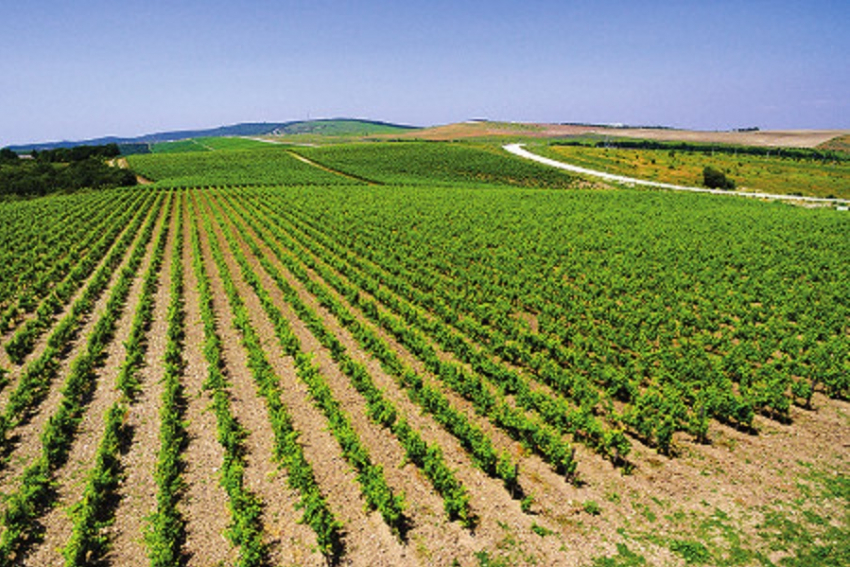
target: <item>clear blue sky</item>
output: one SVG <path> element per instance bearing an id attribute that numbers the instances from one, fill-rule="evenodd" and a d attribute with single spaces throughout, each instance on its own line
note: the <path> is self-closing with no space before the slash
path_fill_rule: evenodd
<path id="1" fill-rule="evenodd" d="M 420 125 L 447 123 L 475 117 L 524 121 L 620 122 L 711 129 L 756 126 L 763 128 L 850 128 L 850 1 L 710 1 L 433 0 L 429 1 L 251 0 L 224 2 L 216 0 L 34 1 L 5 1 L 0 19 L 0 145 L 113 135 L 128 136 L 163 130 L 214 126 L 245 121 L 280 121 L 320 117 L 352 116 Z"/>

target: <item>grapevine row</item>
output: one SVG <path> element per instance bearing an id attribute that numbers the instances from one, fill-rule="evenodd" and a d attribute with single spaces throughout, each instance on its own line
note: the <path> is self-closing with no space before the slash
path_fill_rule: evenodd
<path id="1" fill-rule="evenodd" d="M 279 382 L 261 352 L 256 352 L 253 357 L 249 356 L 249 369 L 256 384 L 258 392 L 265 400 L 270 423 L 275 438 L 274 459 L 288 472 L 288 484 L 300 494 L 299 506 L 305 510 L 302 519 L 317 533 L 317 543 L 320 550 L 332 563 L 342 554 L 341 524 L 334 517 L 317 483 L 312 467 L 305 457 L 301 446 L 298 442 L 298 432 L 294 429 L 291 418 L 282 402 Z M 195 257 L 202 261 L 197 223 L 193 228 L 193 249 Z M 216 358 L 221 356 L 219 351 Z M 257 347 L 251 344 L 256 351 Z"/>
<path id="2" fill-rule="evenodd" d="M 312 280 L 294 258 L 282 249 L 279 244 L 281 235 L 264 221 L 263 226 L 274 234 L 278 242 L 271 240 L 246 216 L 242 216 L 284 265 L 318 300 L 326 308 L 349 330 L 361 346 L 376 357 L 388 373 L 393 376 L 412 401 L 420 406 L 453 435 L 470 454 L 477 465 L 489 475 L 503 480 L 512 493 L 517 493 L 518 467 L 506 453 L 498 456 L 489 437 L 476 426 L 470 423 L 464 414 L 453 407 L 448 400 L 438 389 L 431 386 L 409 366 L 404 364 L 388 343 L 355 319 L 346 308 L 320 285 Z M 282 279 L 277 283 L 287 289 Z"/>
<path id="3" fill-rule="evenodd" d="M 778 211 L 757 210 L 769 246 L 751 250 L 752 244 L 735 237 L 733 220 L 716 234 L 707 235 L 703 215 L 690 215 L 683 220 L 697 240 L 686 248 L 697 253 L 684 256 L 682 238 L 657 240 L 657 223 L 634 223 L 610 206 L 603 212 L 582 209 L 581 215 L 560 214 L 557 234 L 540 211 L 499 212 L 503 221 L 519 227 L 499 237 L 518 252 L 510 252 L 479 223 L 469 223 L 479 211 L 464 213 L 461 244 L 423 239 L 435 233 L 407 231 L 387 247 L 387 226 L 358 226 L 358 241 L 350 244 L 366 256 L 379 257 L 381 264 L 405 263 L 415 274 L 415 283 L 440 292 L 482 321 L 505 331 L 504 351 L 529 362 L 554 357 L 546 351 L 554 346 L 565 355 L 557 360 L 593 381 L 605 395 L 629 403 L 622 420 L 654 437 L 662 449 L 673 429 L 685 429 L 703 438 L 708 416 L 750 430 L 754 411 L 787 422 L 790 402 L 808 406 L 817 386 L 833 397 L 846 397 L 850 381 L 842 369 L 848 353 L 846 303 L 841 300 L 841 272 L 826 276 L 811 268 L 833 260 L 842 243 L 804 245 L 811 233 L 786 224 L 800 221 Z M 522 329 L 512 315 L 514 308 L 539 315 L 539 330 L 525 333 L 525 345 L 511 337 L 510 327 Z M 584 225 L 592 214 L 597 224 L 608 224 L 607 236 Z M 447 253 L 428 257 L 428 250 L 441 243 Z M 649 209 L 657 205 L 651 198 L 637 205 Z M 842 227 L 833 223 L 828 233 L 841 234 Z M 326 218 L 322 223 L 323 230 L 338 224 Z M 788 234 L 801 243 L 798 247 L 787 244 Z M 521 215 L 536 219 L 534 224 L 515 218 Z M 451 214 L 445 221 L 457 223 L 459 214 Z M 715 227 L 717 211 L 709 211 L 712 223 Z M 622 225 L 639 234 L 623 234 Z M 499 203 L 488 203 L 488 213 Z M 705 247 L 705 237 L 715 244 Z M 798 256 L 790 263 L 785 256 Z"/>
<path id="4" fill-rule="evenodd" d="M 112 195 L 100 194 L 89 199 L 30 201 L 26 205 L 2 212 L 5 223 L 0 231 L 0 241 L 6 257 L 0 268 L 0 305 L 6 313 L 9 299 L 16 299 L 29 306 L 34 300 L 33 295 L 39 287 L 50 281 L 44 277 L 47 270 L 67 257 L 69 249 L 84 236 L 86 228 L 90 227 L 92 209 L 98 211 L 100 220 L 106 217 L 108 213 L 121 207 Z M 56 226 L 67 227 L 67 232 L 56 230 Z M 79 235 L 77 239 L 68 237 L 72 235 Z M 0 315 L 0 322 L 6 319 Z M 2 332 L 6 332 L 6 328 L 2 326 Z"/>
<path id="5" fill-rule="evenodd" d="M 218 441 L 224 449 L 224 456 L 220 474 L 220 484 L 228 494 L 231 520 L 228 535 L 232 544 L 239 550 L 238 566 L 263 565 L 267 558 L 267 551 L 262 539 L 261 504 L 258 498 L 244 486 L 244 470 L 245 464 L 243 440 L 246 432 L 232 415 L 228 390 L 228 382 L 223 370 L 222 343 L 217 331 L 211 287 L 200 246 L 197 222 L 192 223 L 191 239 L 193 268 L 198 284 L 200 313 L 204 331 L 204 341 L 203 350 L 208 366 L 204 388 L 211 393 L 213 401 L 212 407 L 217 421 Z"/>
<path id="6" fill-rule="evenodd" d="M 30 363 L 20 375 L 16 389 L 12 393 L 0 417 L 0 443 L 5 447 L 8 443 L 7 433 L 11 429 L 26 421 L 47 395 L 50 382 L 58 374 L 60 366 L 59 358 L 66 350 L 78 331 L 85 317 L 94 309 L 97 298 L 104 292 L 113 274 L 133 240 L 137 237 L 137 232 L 146 216 L 150 216 L 142 234 L 142 239 L 149 240 L 153 231 L 156 216 L 151 210 L 156 211 L 160 200 L 150 198 L 144 206 L 138 209 L 137 215 L 120 240 L 115 245 L 107 258 L 92 278 L 82 295 L 76 300 L 70 311 L 58 324 L 48 338 L 47 345 L 41 355 Z M 141 260 L 142 251 L 138 253 L 137 261 Z M 155 200 L 157 206 L 152 206 Z"/>
<path id="7" fill-rule="evenodd" d="M 265 270 L 275 282 L 287 301 L 312 333 L 329 352 L 341 371 L 348 377 L 355 388 L 366 399 L 370 419 L 386 428 L 396 436 L 406 451 L 406 456 L 413 464 L 421 469 L 437 492 L 443 497 L 445 511 L 451 520 L 459 519 L 466 527 L 474 527 L 475 521 L 469 506 L 469 495 L 447 464 L 439 447 L 429 445 L 398 411 L 375 384 L 366 367 L 352 359 L 344 345 L 325 326 L 315 312 L 301 300 L 297 293 L 263 253 L 238 220 L 231 217 L 233 223 Z M 258 296 L 265 311 L 274 324 L 281 344 L 290 356 L 296 356 L 299 349 L 298 339 L 248 264 L 243 254 L 230 233 L 225 234 L 246 280 Z M 215 210 L 220 226 L 224 224 L 219 213 Z"/>
<path id="8" fill-rule="evenodd" d="M 112 340 L 132 284 L 145 252 L 152 230 L 146 229 L 138 240 L 132 255 L 112 290 L 105 309 L 88 338 L 86 349 L 72 362 L 70 372 L 62 389 L 62 399 L 57 411 L 49 420 L 41 436 L 42 451 L 35 461 L 25 469 L 19 489 L 10 496 L 7 507 L 0 518 L 4 530 L 0 538 L 0 565 L 11 564 L 17 557 L 37 526 L 35 521 L 52 505 L 56 494 L 52 487 L 55 474 L 65 463 L 76 435 L 78 426 L 97 383 L 97 368 L 102 363 L 107 347 Z M 158 214 L 151 214 L 147 227 L 151 229 Z"/>
<path id="9" fill-rule="evenodd" d="M 151 260 L 145 275 L 139 299 L 137 304 L 129 338 L 124 344 L 126 354 L 115 383 L 122 395 L 107 411 L 104 432 L 82 499 L 73 506 L 70 513 L 73 524 L 72 534 L 63 549 L 66 567 L 81 566 L 105 556 L 110 540 L 104 530 L 112 523 L 114 508 L 114 495 L 122 479 L 121 453 L 126 447 L 129 436 L 125 423 L 130 404 L 134 400 L 136 389 L 127 385 L 135 382 L 133 376 L 143 361 L 146 350 L 145 336 L 151 320 L 153 296 L 156 289 L 170 226 L 173 205 L 170 196 L 164 207 L 164 215 Z"/>
<path id="10" fill-rule="evenodd" d="M 14 303 L 7 305 L 0 314 L 0 333 L 5 333 L 15 326 L 20 317 L 35 310 L 47 292 L 65 278 L 76 262 L 87 253 L 92 243 L 97 241 L 108 227 L 112 226 L 116 219 L 124 213 L 131 198 L 129 194 L 122 199 L 106 196 L 96 203 L 84 203 L 75 211 L 69 211 L 68 216 L 74 214 L 75 218 L 68 220 L 61 218 L 55 221 L 50 229 L 36 225 L 25 227 L 35 236 L 41 231 L 48 231 L 50 236 L 37 247 L 19 255 L 12 269 L 32 271 L 31 276 L 22 273 L 18 278 L 18 289 Z M 101 215 L 95 219 L 90 219 L 92 207 Z M 29 280 L 29 284 L 25 288 L 21 288 L 21 280 Z M 64 230 L 56 230 L 57 225 Z"/>
<path id="11" fill-rule="evenodd" d="M 622 463 L 630 451 L 630 444 L 620 429 L 606 429 L 592 413 L 592 405 L 584 404 L 577 408 L 569 404 L 562 398 L 533 388 L 528 379 L 505 365 L 496 364 L 477 347 L 450 326 L 445 320 L 455 322 L 461 319 L 456 312 L 442 320 L 428 317 L 423 311 L 390 292 L 381 284 L 393 278 L 389 274 L 379 273 L 366 274 L 351 265 L 351 254 L 341 251 L 323 238 L 320 245 L 315 231 L 308 232 L 302 228 L 303 235 L 298 242 L 320 257 L 325 263 L 396 312 L 410 327 L 402 324 L 389 313 L 380 314 L 376 304 L 358 294 L 354 295 L 354 288 L 346 285 L 326 269 L 316 264 L 316 269 L 328 274 L 343 295 L 351 298 L 382 322 L 383 326 L 416 353 L 434 373 L 460 374 L 462 383 L 466 383 L 483 408 L 493 408 L 497 403 L 485 390 L 484 383 L 461 366 L 442 361 L 424 337 L 429 336 L 444 349 L 470 365 L 474 372 L 492 382 L 499 391 L 512 395 L 518 404 L 528 411 L 536 412 L 562 433 L 570 434 L 617 463 Z M 550 373 L 541 375 L 549 386 L 562 393 L 575 391 L 582 387 L 580 381 L 563 373 Z M 563 454 L 556 441 L 546 440 L 542 455 L 546 459 L 545 446 L 552 446 L 556 458 Z M 529 431 L 522 436 L 534 447 L 533 437 L 542 439 L 541 434 Z M 502 422 L 515 422 L 516 418 L 503 414 Z M 293 235 L 299 230 L 294 224 L 287 223 Z M 334 249 L 337 255 L 330 254 L 327 249 Z"/>
<path id="12" fill-rule="evenodd" d="M 186 533 L 185 521 L 178 507 L 184 488 L 182 473 L 185 466 L 182 455 L 188 440 L 183 418 L 185 411 L 185 398 L 181 381 L 185 366 L 183 355 L 185 332 L 184 285 L 182 258 L 183 242 L 183 215 L 177 214 L 172 248 L 170 296 L 167 314 L 166 344 L 163 359 L 164 363 L 163 390 L 160 409 L 160 443 L 154 476 L 157 487 L 156 509 L 148 519 L 148 528 L 145 536 L 152 567 L 180 565 Z"/>
<path id="13" fill-rule="evenodd" d="M 22 328 L 18 330 L 4 347 L 11 360 L 16 364 L 21 364 L 27 355 L 31 353 L 39 336 L 53 324 L 55 315 L 61 311 L 62 307 L 85 280 L 110 248 L 136 211 L 134 207 L 128 207 L 123 213 L 121 217 L 113 223 L 109 231 L 103 234 L 98 242 L 85 257 L 51 293 L 40 305 L 36 312 L 36 317 L 26 322 Z M 129 233 L 130 237 L 134 236 L 133 232 Z"/>
<path id="14" fill-rule="evenodd" d="M 294 356 L 296 374 L 307 386 L 314 403 L 325 415 L 331 432 L 339 444 L 346 459 L 358 472 L 357 479 L 361 486 L 361 491 L 371 509 L 377 510 L 395 534 L 402 536 L 406 529 L 407 520 L 403 513 L 404 501 L 402 496 L 393 494 L 386 481 L 381 467 L 372 463 L 367 451 L 352 426 L 349 418 L 334 397 L 319 369 L 313 362 L 311 357 L 302 351 L 298 343 Z M 257 335 L 250 322 L 248 312 L 228 271 L 220 246 L 215 238 L 210 238 L 212 253 L 221 274 L 234 316 L 234 323 L 240 330 L 244 345 L 249 354 L 249 363 L 256 367 L 267 367 L 267 371 L 273 372 L 263 352 Z M 207 234 L 215 234 L 207 215 L 203 215 Z"/>
<path id="15" fill-rule="evenodd" d="M 432 373 L 474 405 L 477 411 L 517 440 L 523 442 L 539 454 L 559 472 L 569 479 L 573 478 L 575 471 L 574 450 L 547 424 L 529 417 L 508 403 L 501 392 L 495 392 L 477 376 L 458 363 L 442 360 L 419 332 L 407 326 L 401 319 L 384 310 L 380 310 L 374 301 L 363 296 L 356 287 L 346 284 L 333 273 L 319 264 L 286 234 L 279 231 L 274 233 L 280 241 L 286 243 L 298 258 L 317 273 L 353 305 L 357 306 L 366 317 L 392 334 L 425 364 Z"/>

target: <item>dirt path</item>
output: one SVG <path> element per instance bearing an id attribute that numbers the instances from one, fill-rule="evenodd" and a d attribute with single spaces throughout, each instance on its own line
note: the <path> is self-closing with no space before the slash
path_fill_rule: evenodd
<path id="1" fill-rule="evenodd" d="M 116 158 L 108 162 L 110 166 L 119 168 L 124 169 L 130 169 L 129 163 L 126 158 L 122 157 L 123 158 Z M 154 183 L 154 182 L 140 175 L 136 174 L 136 180 L 139 185 L 150 185 Z"/>
<path id="2" fill-rule="evenodd" d="M 557 168 L 614 182 L 630 185 L 636 185 L 680 191 L 764 199 L 823 204 L 825 205 L 848 204 L 850 200 L 844 199 L 834 199 L 753 192 L 743 192 L 697 187 L 683 186 L 659 182 L 638 179 L 599 171 L 573 165 L 534 154 L 523 148 L 523 144 L 516 143 L 503 146 L 505 150 L 514 155 Z"/>
<path id="3" fill-rule="evenodd" d="M 296 159 L 304 163 L 321 170 L 353 180 L 368 184 L 369 185 L 380 185 L 381 183 L 334 169 L 323 165 L 312 160 L 294 151 L 287 151 L 287 153 Z"/>

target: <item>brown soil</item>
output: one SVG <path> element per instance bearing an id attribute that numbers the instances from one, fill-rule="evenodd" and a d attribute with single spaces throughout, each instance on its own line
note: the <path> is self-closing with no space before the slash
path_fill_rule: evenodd
<path id="1" fill-rule="evenodd" d="M 760 549 L 777 565 L 786 552 L 769 549 L 761 533 L 767 510 L 804 496 L 801 480 L 813 471 L 850 476 L 850 403 L 814 396 L 815 410 L 791 409 L 791 425 L 756 417 L 757 436 L 712 422 L 708 445 L 699 445 L 681 432 L 674 437 L 675 457 L 669 458 L 633 440 L 634 471 L 627 475 L 581 445 L 576 445 L 581 485 L 573 486 L 475 412 L 467 401 L 441 387 L 451 402 L 521 464 L 521 486 L 534 500 L 527 514 L 498 481 L 476 468 L 457 440 L 414 404 L 396 382 L 281 264 L 264 244 L 259 247 L 357 361 L 365 365 L 385 395 L 428 442 L 442 448 L 447 462 L 471 495 L 471 504 L 481 523 L 472 531 L 446 519 L 441 500 L 421 471 L 404 460 L 403 450 L 393 435 L 368 420 L 365 402 L 290 307 L 244 241 L 257 236 L 248 228 L 238 230 L 236 236 L 260 280 L 322 371 L 374 461 L 382 466 L 392 490 L 405 494 L 412 525 L 407 542 L 394 538 L 378 513 L 367 513 L 356 477 L 296 372 L 292 360 L 284 355 L 256 295 L 245 282 L 219 226 L 211 235 L 202 230 L 202 251 L 211 279 L 234 416 L 247 429 L 245 482 L 264 504 L 263 525 L 272 565 L 324 565 L 311 529 L 298 522 L 297 495 L 287 487 L 286 474 L 272 459 L 273 438 L 263 400 L 257 393 L 210 248 L 211 237 L 216 239 L 276 374 L 306 456 L 335 516 L 344 524 L 346 548 L 341 565 L 361 566 L 481 564 L 589 566 L 597 557 L 616 554 L 619 542 L 645 557 L 647 565 L 686 565 L 663 541 L 704 537 L 698 525 L 721 513 L 744 547 Z M 191 264 L 189 222 L 214 208 L 232 216 L 232 205 L 217 195 L 190 194 L 184 253 L 187 322 L 185 379 L 189 444 L 185 454 L 187 489 L 180 507 L 187 521 L 189 565 L 232 564 L 237 557 L 224 532 L 230 520 L 226 494 L 220 486 L 218 471 L 223 458 L 209 396 L 202 388 L 206 373 L 196 282 Z M 126 477 L 120 488 L 115 524 L 108 530 L 114 546 L 107 559 L 110 565 L 136 565 L 148 562 L 142 531 L 155 505 L 156 487 L 153 477 L 159 438 L 159 410 L 173 237 L 170 233 L 155 302 L 146 365 L 141 372 L 142 390 L 127 419 L 134 433 L 128 453 L 123 456 Z M 25 563 L 34 565 L 61 564 L 59 551 L 71 529 L 66 507 L 78 499 L 103 429 L 103 412 L 118 395 L 111 383 L 124 354 L 121 344 L 127 334 L 141 283 L 137 278 L 67 466 L 58 474 L 59 505 L 44 517 L 45 541 L 30 547 Z M 48 397 L 30 423 L 16 429 L 21 437 L 0 475 L 0 491 L 14 490 L 22 470 L 41 448 L 37 436 L 61 398 L 59 385 L 103 309 L 107 291 L 81 331 Z M 431 385 L 441 386 L 414 356 L 348 304 L 358 321 L 388 341 L 405 363 L 415 368 Z M 847 510 L 826 508 L 818 512 L 838 520 Z M 151 252 L 150 244 L 140 274 L 147 268 Z M 516 314 L 533 327 L 536 322 L 523 314 Z M 591 502 L 602 511 L 591 515 Z"/>
<path id="2" fill-rule="evenodd" d="M 560 547 L 553 552 L 535 533 L 523 533 L 521 519 L 505 516 L 503 510 L 494 516 L 480 512 L 485 519 L 476 535 L 477 543 L 487 550 L 500 549 L 520 565 L 534 557 L 546 564 L 585 565 L 597 556 L 616 553 L 615 544 L 623 539 L 617 530 L 626 529 L 632 535 L 651 533 L 688 534 L 676 513 L 705 518 L 717 509 L 729 515 L 745 535 L 757 537 L 757 525 L 762 519 L 761 507 L 797 497 L 796 479 L 808 470 L 804 463 L 831 470 L 850 472 L 848 453 L 850 442 L 846 403 L 818 397 L 819 411 L 793 410 L 794 424 L 789 426 L 758 418 L 759 436 L 742 433 L 715 423 L 711 428 L 712 445 L 697 445 L 684 434 L 676 434 L 677 458 L 667 458 L 633 440 L 632 460 L 638 464 L 633 474 L 625 476 L 608 462 L 581 446 L 576 446 L 580 477 L 584 483 L 580 489 L 565 484 L 540 461 L 524 455 L 521 460 L 523 485 L 534 497 L 535 523 L 554 531 L 554 538 L 545 538 L 547 543 L 559 542 Z M 354 340 L 287 274 L 288 279 L 361 361 L 365 355 L 354 346 Z M 639 550 L 651 564 L 683 564 L 682 559 L 663 547 L 647 545 Z M 393 381 L 381 372 L 376 361 L 370 359 L 369 366 L 393 400 L 405 408 L 404 396 L 395 389 Z M 457 459 L 458 475 L 474 496 L 488 491 L 464 475 L 469 464 Z M 421 365 L 383 332 L 379 332 L 407 362 L 421 371 Z M 450 439 L 440 443 L 454 459 L 464 454 Z M 584 502 L 597 502 L 604 511 L 599 517 L 584 512 Z M 482 537 L 487 517 L 499 518 L 490 537 Z M 443 557 L 469 557 L 460 544 Z M 508 445 L 501 435 L 485 427 L 500 447 Z M 505 550 L 508 540 L 514 542 L 511 554 Z M 822 447 L 834 447 L 831 453 L 822 452 Z M 453 403 L 463 406 L 464 402 L 452 397 Z M 361 324 L 368 324 L 362 316 L 357 316 Z M 501 529 L 501 540 L 494 539 Z M 650 515 L 664 520 L 649 520 Z"/>
<path id="3" fill-rule="evenodd" d="M 258 274 L 264 286 L 286 317 L 302 344 L 304 351 L 313 355 L 336 398 L 351 418 L 352 424 L 368 451 L 373 462 L 382 466 L 389 485 L 398 494 L 404 494 L 410 507 L 407 512 L 413 524 L 412 535 L 423 542 L 423 548 L 434 547 L 425 554 L 433 558 L 433 551 L 447 548 L 451 542 L 463 538 L 463 529 L 457 524 L 446 523 L 441 497 L 433 489 L 425 477 L 414 465 L 405 462 L 404 449 L 393 435 L 368 419 L 368 408 L 364 399 L 353 387 L 332 359 L 329 353 L 310 332 L 288 305 L 273 280 L 263 270 L 258 261 L 252 260 L 252 269 Z M 262 308 L 257 299 L 249 294 L 250 289 L 243 285 L 240 291 L 252 303 L 251 310 L 255 313 L 262 314 Z M 266 317 L 258 317 L 260 332 L 274 337 L 274 329 Z"/>
<path id="4" fill-rule="evenodd" d="M 297 377 L 292 360 L 283 355 L 277 344 L 271 324 L 267 321 L 255 295 L 240 292 L 254 318 L 253 324 L 264 341 L 264 349 L 281 382 L 282 390 L 287 393 L 284 401 L 291 415 L 294 426 L 301 434 L 300 438 L 306 458 L 311 462 L 317 479 L 330 504 L 331 509 L 345 527 L 346 557 L 356 565 L 396 565 L 409 564 L 411 558 L 407 549 L 398 542 L 377 512 L 364 513 L 366 504 L 352 470 L 343 457 L 338 443 L 324 425 L 318 429 L 315 424 L 325 424 L 325 419 L 320 410 L 313 406 L 306 385 Z M 240 279 L 238 267 L 228 253 L 229 268 L 235 282 Z M 221 248 L 226 251 L 227 243 L 220 237 Z"/>
<path id="5" fill-rule="evenodd" d="M 850 134 L 846 134 L 832 139 L 818 146 L 819 150 L 820 149 L 850 153 Z"/>
<path id="6" fill-rule="evenodd" d="M 122 169 L 130 169 L 129 164 L 126 158 L 116 158 L 108 163 L 113 167 L 118 167 Z M 154 183 L 154 182 L 140 175 L 136 175 L 136 180 L 139 185 L 150 185 Z"/>
<path id="7" fill-rule="evenodd" d="M 473 510 L 482 521 L 471 534 L 455 524 L 446 524 L 446 516 L 440 514 L 442 504 L 439 500 L 427 509 L 428 515 L 436 515 L 433 527 L 415 519 L 411 537 L 417 541 L 417 558 L 427 564 L 448 565 L 454 559 L 462 560 L 464 564 L 475 562 L 474 553 L 480 549 L 497 547 L 507 536 L 503 524 L 539 539 L 530 529 L 534 523 L 545 525 L 540 518 L 522 512 L 519 502 L 512 499 L 500 481 L 489 477 L 476 467 L 458 441 L 415 406 L 398 387 L 393 378 L 385 374 L 378 362 L 360 348 L 354 339 L 274 258 L 277 268 L 298 291 L 301 298 L 319 314 L 324 322 L 345 345 L 355 359 L 367 365 L 379 385 L 413 425 L 419 425 L 420 431 L 427 440 L 436 442 L 445 452 L 446 459 L 470 493 Z M 470 403 L 452 392 L 440 387 L 415 358 L 382 331 L 376 329 L 349 305 L 360 323 L 370 328 L 390 343 L 406 364 L 413 366 L 433 386 L 440 388 L 451 402 L 494 441 L 497 450 L 504 450 L 519 458 L 521 465 L 521 485 L 533 494 L 544 492 L 557 501 L 575 497 L 577 490 L 568 484 L 536 456 L 523 454 L 520 446 L 487 421 L 476 415 Z M 365 405 L 344 377 L 332 370 L 333 362 L 326 361 L 329 370 L 326 374 L 334 387 L 346 392 L 345 405 L 352 404 L 351 416 L 364 416 L 355 420 L 357 425 L 368 428 Z M 558 546 L 552 541 L 535 541 L 535 552 L 549 564 L 557 563 Z M 296 321 L 293 326 L 309 350 L 317 352 L 320 365 L 325 354 L 301 323 Z M 277 289 L 269 277 L 263 283 L 267 290 Z M 423 474 L 408 464 L 404 469 L 409 474 Z M 451 533 L 434 535 L 434 529 L 443 530 L 453 528 Z M 273 253 L 261 245 L 266 257 L 273 259 Z M 454 545 L 443 541 L 446 536 L 450 537 Z M 383 465 L 388 473 L 391 462 Z M 411 503 L 419 499 L 408 498 Z"/>
<path id="8" fill-rule="evenodd" d="M 616 137 L 624 137 L 654 140 L 736 144 L 754 146 L 789 147 L 813 148 L 837 137 L 849 135 L 847 130 L 802 130 L 739 132 L 711 131 L 641 128 L 623 128 L 596 126 L 520 123 L 465 122 L 412 131 L 397 137 L 432 140 L 449 140 L 485 137 L 505 137 L 528 136 L 546 138 L 566 137 L 593 134 Z"/>
<path id="9" fill-rule="evenodd" d="M 186 489 L 183 511 L 187 524 L 186 552 L 189 566 L 198 565 L 233 564 L 237 556 L 225 534 L 229 521 L 228 497 L 219 480 L 224 451 L 217 439 L 217 424 L 215 415 L 211 408 L 212 398 L 203 386 L 207 376 L 208 365 L 202 349 L 205 338 L 200 312 L 198 286 L 192 263 L 191 232 L 191 213 L 184 216 L 184 252 L 183 257 L 185 292 L 186 326 L 185 344 L 195 346 L 184 350 L 186 365 L 184 372 L 184 385 L 187 404 L 185 416 L 189 441 L 185 454 L 186 467 L 184 474 Z"/>

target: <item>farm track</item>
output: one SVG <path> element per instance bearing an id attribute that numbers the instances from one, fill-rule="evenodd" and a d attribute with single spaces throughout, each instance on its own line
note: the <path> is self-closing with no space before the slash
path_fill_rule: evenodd
<path id="1" fill-rule="evenodd" d="M 287 153 L 296 159 L 315 168 L 355 181 L 365 183 L 369 185 L 380 185 L 381 183 L 355 175 L 344 172 L 321 164 L 304 156 L 298 152 L 292 151 L 288 151 Z"/>

